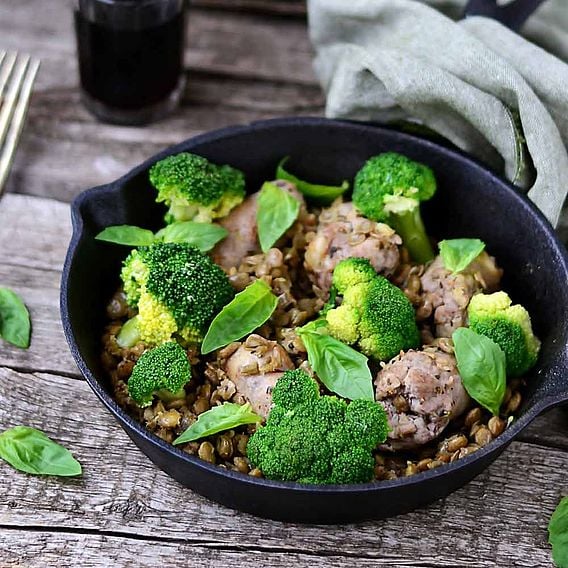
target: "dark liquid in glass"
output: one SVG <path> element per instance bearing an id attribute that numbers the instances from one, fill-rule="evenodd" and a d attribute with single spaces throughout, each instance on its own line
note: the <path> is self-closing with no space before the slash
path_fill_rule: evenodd
<path id="1" fill-rule="evenodd" d="M 184 14 L 183 10 L 171 19 L 158 25 L 137 30 L 129 30 L 115 29 L 86 20 L 82 14 L 75 12 L 75 23 L 78 41 L 79 65 L 81 84 L 89 95 L 111 107 L 122 109 L 140 109 L 164 100 L 175 88 L 183 71 Z"/>

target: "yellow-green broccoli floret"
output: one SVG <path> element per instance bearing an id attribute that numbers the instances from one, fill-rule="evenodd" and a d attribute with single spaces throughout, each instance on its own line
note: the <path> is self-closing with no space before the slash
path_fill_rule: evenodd
<path id="1" fill-rule="evenodd" d="M 500 346 L 505 354 L 508 375 L 514 377 L 522 375 L 532 367 L 536 362 L 540 348 L 540 341 L 533 333 L 530 316 L 527 310 L 522 305 L 512 305 L 511 299 L 504 291 L 491 294 L 478 294 L 471 299 L 468 309 L 469 326 L 474 332 L 488 337 Z"/>
<path id="2" fill-rule="evenodd" d="M 430 168 L 395 152 L 388 152 L 370 158 L 357 173 L 354 184 L 353 203 L 362 214 L 375 221 L 385 222 L 394 228 L 401 237 L 412 258 L 422 264 L 434 258 L 434 253 L 423 224 L 420 212 L 420 202 L 428 200 L 435 194 L 437 187 L 436 180 Z"/>
<path id="3" fill-rule="evenodd" d="M 304 483 L 327 484 L 363 483 L 373 480 L 374 465 L 373 450 L 386 439 L 389 427 L 386 414 L 381 404 L 367 400 L 355 400 L 348 404 L 344 401 L 333 396 L 320 396 L 317 383 L 302 370 L 286 371 L 275 385 L 273 392 L 273 408 L 267 420 L 266 426 L 258 429 L 250 438 L 247 447 L 247 455 L 253 465 L 259 468 L 267 478 Z"/>
<path id="4" fill-rule="evenodd" d="M 191 379 L 191 367 L 186 352 L 178 343 L 171 341 L 145 352 L 137 362 L 128 381 L 128 392 L 131 398 L 141 407 L 150 406 L 155 395 L 165 401 L 184 397 L 184 387 Z"/>
<path id="5" fill-rule="evenodd" d="M 241 171 L 226 165 L 219 166 L 198 155 L 184 152 L 164 159 L 153 165 L 149 172 L 151 182 L 158 191 L 156 202 L 164 202 L 169 209 L 166 215 L 166 222 L 183 221 L 209 222 L 213 219 L 224 217 L 236 206 L 243 201 L 245 194 L 245 178 Z"/>
<path id="6" fill-rule="evenodd" d="M 157 242 L 148 247 L 142 247 L 132 252 L 125 261 L 121 274 L 130 304 L 138 308 L 137 325 L 140 340 L 152 344 L 159 344 L 169 340 L 176 335 L 189 342 L 201 342 L 211 321 L 234 296 L 234 291 L 228 278 L 221 268 L 212 262 L 210 258 L 193 246 L 183 243 L 165 243 Z"/>
<path id="7" fill-rule="evenodd" d="M 357 344 L 363 353 L 378 360 L 389 360 L 403 350 L 418 347 L 420 343 L 420 336 L 416 321 L 413 306 L 403 292 L 385 278 L 376 273 L 367 259 L 357 258 L 350 258 L 342 261 L 336 266 L 333 275 L 333 284 L 343 296 L 342 305 L 328 311 L 325 315 L 330 335 L 347 344 Z"/>

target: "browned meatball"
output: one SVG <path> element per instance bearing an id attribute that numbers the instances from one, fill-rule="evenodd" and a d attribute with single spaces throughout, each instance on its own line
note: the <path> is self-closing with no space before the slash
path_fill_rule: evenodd
<path id="1" fill-rule="evenodd" d="M 396 451 L 416 448 L 433 440 L 444 430 L 450 421 L 460 415 L 468 406 L 470 399 L 462 384 L 453 354 L 445 352 L 435 346 L 430 346 L 421 351 L 411 350 L 396 357 L 387 364 L 378 374 L 375 381 L 376 391 L 376 400 L 382 404 L 387 412 L 391 429 L 383 448 Z"/>
<path id="2" fill-rule="evenodd" d="M 326 298 L 331 286 L 333 270 L 339 261 L 351 257 L 367 258 L 379 274 L 390 275 L 395 271 L 399 263 L 399 246 L 402 242 L 400 237 L 388 225 L 377 223 L 359 215 L 351 202 L 342 203 L 338 201 L 321 212 L 316 234 L 312 236 L 306 251 L 304 265 L 318 295 Z"/>
<path id="3" fill-rule="evenodd" d="M 450 337 L 457 328 L 466 325 L 467 307 L 472 296 L 481 291 L 492 293 L 498 289 L 502 274 L 502 270 L 497 267 L 494 258 L 484 252 L 463 271 L 457 274 L 453 274 L 444 267 L 442 259 L 439 255 L 426 270 L 421 277 L 421 283 L 423 294 L 421 303 L 418 307 L 418 312 L 422 318 L 427 318 L 432 314 L 436 337 Z"/>
<path id="4" fill-rule="evenodd" d="M 212 250 L 212 260 L 226 270 L 235 267 L 239 267 L 245 257 L 260 252 L 260 245 L 258 241 L 257 220 L 256 222 L 258 196 L 260 192 L 256 192 L 248 197 L 237 207 L 230 212 L 228 216 L 220 220 L 219 224 L 228 230 L 229 235 Z M 305 204 L 303 196 L 299 193 L 294 184 L 283 180 L 275 180 L 274 184 L 288 192 L 299 201 L 305 211 Z"/>
<path id="5" fill-rule="evenodd" d="M 253 411 L 266 418 L 270 410 L 272 399 L 271 393 L 277 381 L 285 370 L 294 369 L 294 365 L 286 351 L 277 342 L 268 340 L 256 334 L 252 334 L 247 339 L 225 362 L 224 370 L 231 381 L 235 384 L 236 390 L 250 402 Z"/>

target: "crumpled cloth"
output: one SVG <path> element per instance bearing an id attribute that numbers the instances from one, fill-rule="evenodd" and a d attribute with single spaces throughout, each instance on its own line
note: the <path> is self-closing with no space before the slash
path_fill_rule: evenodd
<path id="1" fill-rule="evenodd" d="M 493 19 L 474 17 L 460 20 L 466 0 L 308 0 L 310 35 L 316 51 L 315 68 L 327 96 L 326 113 L 328 117 L 386 122 L 411 121 L 429 128 L 480 160 L 524 190 L 554 226 L 558 226 L 564 241 L 568 240 L 568 208 L 561 214 L 568 190 L 568 64 L 568 11 L 566 0 L 548 0 L 530 17 L 519 36 Z"/>

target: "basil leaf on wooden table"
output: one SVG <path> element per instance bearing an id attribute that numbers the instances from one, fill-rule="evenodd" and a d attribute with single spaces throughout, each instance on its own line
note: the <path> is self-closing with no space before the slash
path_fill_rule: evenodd
<path id="1" fill-rule="evenodd" d="M 129 225 L 117 225 L 108 227 L 96 235 L 95 239 L 122 245 L 133 246 L 149 246 L 154 242 L 155 238 L 152 231 L 135 226 Z"/>
<path id="2" fill-rule="evenodd" d="M 487 337 L 477 334 L 468 328 L 457 328 L 452 336 L 458 369 L 465 389 L 471 397 L 495 415 L 499 415 L 499 410 L 505 394 L 506 386 L 506 369 L 505 354 L 497 344 Z"/>
<path id="3" fill-rule="evenodd" d="M 212 321 L 201 346 L 201 353 L 206 354 L 240 339 L 255 330 L 267 321 L 275 310 L 279 300 L 272 292 L 270 287 L 263 280 L 256 280 L 241 292 L 237 294 L 231 302 L 225 306 L 217 316 Z"/>
<path id="4" fill-rule="evenodd" d="M 256 215 L 259 240 L 263 252 L 267 252 L 292 225 L 297 218 L 300 208 L 300 202 L 287 192 L 270 182 L 265 182 L 262 187 L 258 199 L 257 217 Z"/>
<path id="5" fill-rule="evenodd" d="M 344 194 L 349 188 L 349 183 L 346 179 L 341 186 L 334 186 L 315 184 L 301 180 L 284 169 L 284 164 L 288 161 L 289 157 L 284 157 L 277 166 L 276 179 L 281 179 L 289 181 L 295 184 L 298 190 L 309 199 L 320 204 L 325 205 L 332 203 L 338 197 Z"/>
<path id="6" fill-rule="evenodd" d="M 29 313 L 25 305 L 21 299 L 16 293 L 9 289 L 0 287 L 0 338 L 16 346 L 24 349 L 29 347 L 30 341 L 31 325 Z"/>
<path id="7" fill-rule="evenodd" d="M 179 444 L 194 441 L 222 431 L 237 427 L 243 425 L 261 422 L 263 418 L 252 412 L 250 404 L 241 405 L 229 402 L 225 402 L 223 405 L 215 407 L 199 415 L 198 420 L 191 425 L 178 438 L 174 440 L 173 444 Z"/>
<path id="8" fill-rule="evenodd" d="M 552 556 L 555 563 L 558 568 L 568 568 L 568 497 L 564 497 L 560 502 L 553 514 L 548 525 L 549 538 L 549 542 L 552 546 Z"/>
<path id="9" fill-rule="evenodd" d="M 371 373 L 367 363 L 367 357 L 349 346 L 330 336 L 316 331 L 317 325 L 309 325 L 296 329 L 306 348 L 310 365 L 325 386 L 331 391 L 345 398 L 352 400 L 361 399 L 374 400 L 374 393 Z"/>
<path id="10" fill-rule="evenodd" d="M 464 238 L 460 239 L 444 240 L 439 243 L 439 248 L 442 259 L 445 268 L 455 274 L 465 269 L 485 249 L 485 243 L 478 239 L 471 239 Z"/>
<path id="11" fill-rule="evenodd" d="M 42 432 L 34 428 L 23 426 L 16 426 L 0 434 L 0 457 L 10 464 L 17 470 L 32 474 L 39 475 L 76 476 L 82 474 L 82 469 L 79 463 L 67 449 L 52 440 Z"/>
<path id="12" fill-rule="evenodd" d="M 204 223 L 189 221 L 184 222 L 176 222 L 169 225 L 158 231 L 155 235 L 156 239 L 160 239 L 166 242 L 181 243 L 179 242 L 187 243 L 196 247 L 202 252 L 207 252 L 213 248 L 216 244 L 227 236 L 228 232 L 224 227 L 213 223 Z"/>

